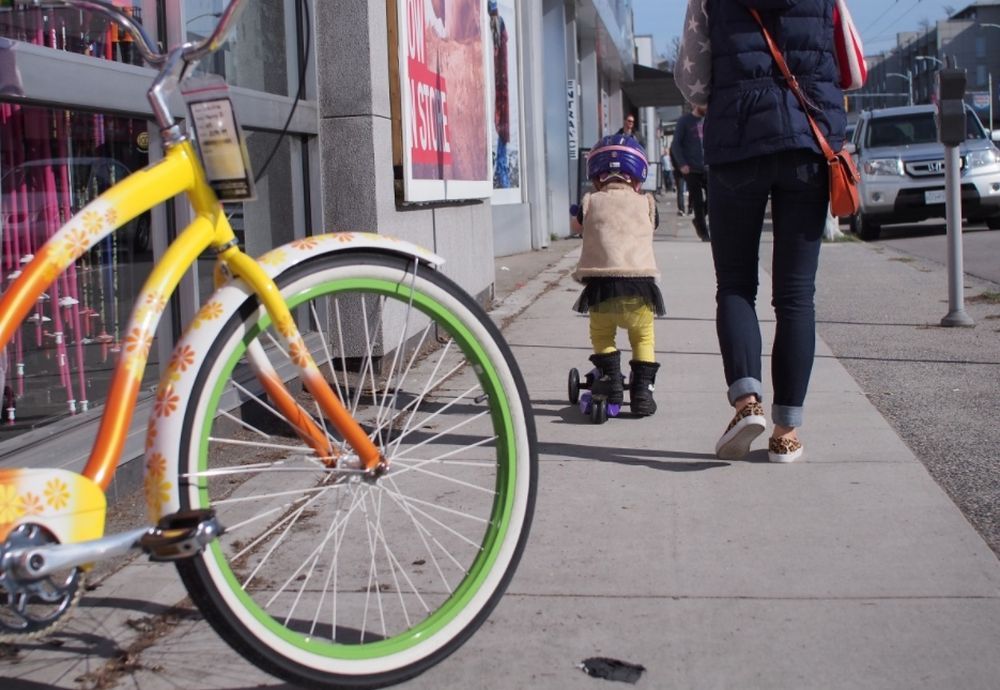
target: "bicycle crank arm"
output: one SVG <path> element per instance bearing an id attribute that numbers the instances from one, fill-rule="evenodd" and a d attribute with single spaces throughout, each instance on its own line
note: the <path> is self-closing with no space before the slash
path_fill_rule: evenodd
<path id="1" fill-rule="evenodd" d="M 201 551 L 205 546 L 224 532 L 212 511 L 192 511 L 163 517 L 157 526 L 138 529 L 84 542 L 12 549 L 0 556 L 0 571 L 11 572 L 17 579 L 32 580 L 43 578 L 57 572 L 125 554 L 135 549 L 141 549 L 154 561 L 178 560 L 192 556 Z"/>
<path id="2" fill-rule="evenodd" d="M 125 554 L 138 547 L 140 540 L 152 528 L 142 528 L 93 540 L 70 544 L 57 544 L 36 547 L 16 548 L 4 553 L 0 559 L 0 571 L 12 572 L 16 578 L 24 580 L 40 579 L 57 572 Z"/>

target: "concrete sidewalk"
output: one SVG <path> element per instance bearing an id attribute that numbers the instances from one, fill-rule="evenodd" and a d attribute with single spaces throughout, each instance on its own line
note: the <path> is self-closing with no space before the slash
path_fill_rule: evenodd
<path id="1" fill-rule="evenodd" d="M 588 320 L 569 309 L 580 289 L 568 276 L 579 250 L 576 241 L 560 241 L 550 252 L 496 260 L 516 275 L 492 315 L 502 323 L 528 383 L 538 427 L 541 468 L 537 510 L 526 554 L 507 594 L 487 623 L 452 657 L 402 687 L 410 689 L 602 688 L 607 681 L 588 677 L 577 666 L 587 657 L 609 657 L 646 666 L 637 688 L 803 688 L 996 689 L 1000 673 L 1000 562 L 823 343 L 819 342 L 802 439 L 807 451 L 801 463 L 769 465 L 763 437 L 745 462 L 720 462 L 711 451 L 730 417 L 714 324 L 714 279 L 709 248 L 664 199 L 655 245 L 669 314 L 656 323 L 659 412 L 646 419 L 619 418 L 593 426 L 566 397 L 569 367 L 589 370 Z M 18 665 L 0 665 L 0 676 L 16 670 L 7 688 L 82 687 L 76 678 L 97 669 L 142 633 L 142 623 L 185 597 L 173 569 L 136 562 L 107 581 L 78 612 L 67 631 L 79 645 L 25 649 Z M 151 649 L 134 655 L 131 668 L 110 688 L 213 688 L 286 687 L 245 663 L 184 607 L 174 613 Z M 769 349 L 774 321 L 764 317 L 765 350 Z M 762 279 L 759 305 L 770 303 L 767 281 Z M 140 601 L 157 587 L 156 603 Z M 531 278 L 525 261 L 542 271 Z M 88 647 L 85 635 L 103 640 Z M 765 360 L 765 395 L 770 394 Z"/>

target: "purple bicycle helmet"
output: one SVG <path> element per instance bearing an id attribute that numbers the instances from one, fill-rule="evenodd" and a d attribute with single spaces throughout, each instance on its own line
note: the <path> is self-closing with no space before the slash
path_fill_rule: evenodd
<path id="1" fill-rule="evenodd" d="M 590 151 L 587 158 L 587 177 L 593 181 L 600 181 L 616 176 L 625 179 L 638 186 L 647 179 L 648 165 L 644 149 L 634 137 L 622 133 L 603 137 Z"/>

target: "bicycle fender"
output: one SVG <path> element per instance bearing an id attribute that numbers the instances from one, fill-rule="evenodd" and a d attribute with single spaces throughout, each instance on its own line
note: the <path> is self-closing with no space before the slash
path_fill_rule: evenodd
<path id="1" fill-rule="evenodd" d="M 179 464 L 183 445 L 195 443 L 185 428 L 185 406 L 180 402 L 191 400 L 197 374 L 205 363 L 212 345 L 220 335 L 223 327 L 253 292 L 242 280 L 234 279 L 221 286 L 206 300 L 177 343 L 161 377 L 147 427 L 144 459 L 145 477 L 144 486 L 148 517 L 155 524 L 161 517 L 180 510 L 180 492 L 189 490 L 189 485 L 179 486 Z M 343 232 L 302 238 L 271 250 L 256 260 L 272 279 L 283 272 L 312 258 L 326 254 L 361 249 L 390 252 L 410 257 L 426 265 L 436 267 L 445 262 L 443 258 L 408 241 L 371 233 Z M 194 410 L 195 419 L 204 414 L 204 410 Z"/>

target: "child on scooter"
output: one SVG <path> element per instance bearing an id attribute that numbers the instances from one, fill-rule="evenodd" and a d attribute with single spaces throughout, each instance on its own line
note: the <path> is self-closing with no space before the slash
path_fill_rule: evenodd
<path id="1" fill-rule="evenodd" d="M 658 282 L 659 275 L 653 251 L 653 233 L 658 224 L 658 216 L 653 195 L 642 193 L 640 188 L 647 175 L 648 165 L 644 150 L 637 140 L 628 135 L 618 134 L 602 138 L 588 154 L 587 175 L 596 190 L 585 195 L 575 213 L 583 238 L 581 255 L 573 278 L 585 286 L 574 306 L 576 312 L 589 313 L 591 342 L 594 354 L 589 357 L 596 369 L 591 394 L 606 397 L 609 405 L 623 403 L 624 391 L 619 352 L 616 346 L 617 328 L 627 330 L 632 352 L 630 384 L 630 407 L 634 416 L 649 416 L 657 410 L 652 391 L 659 364 L 655 361 L 654 316 L 666 314 Z"/>

